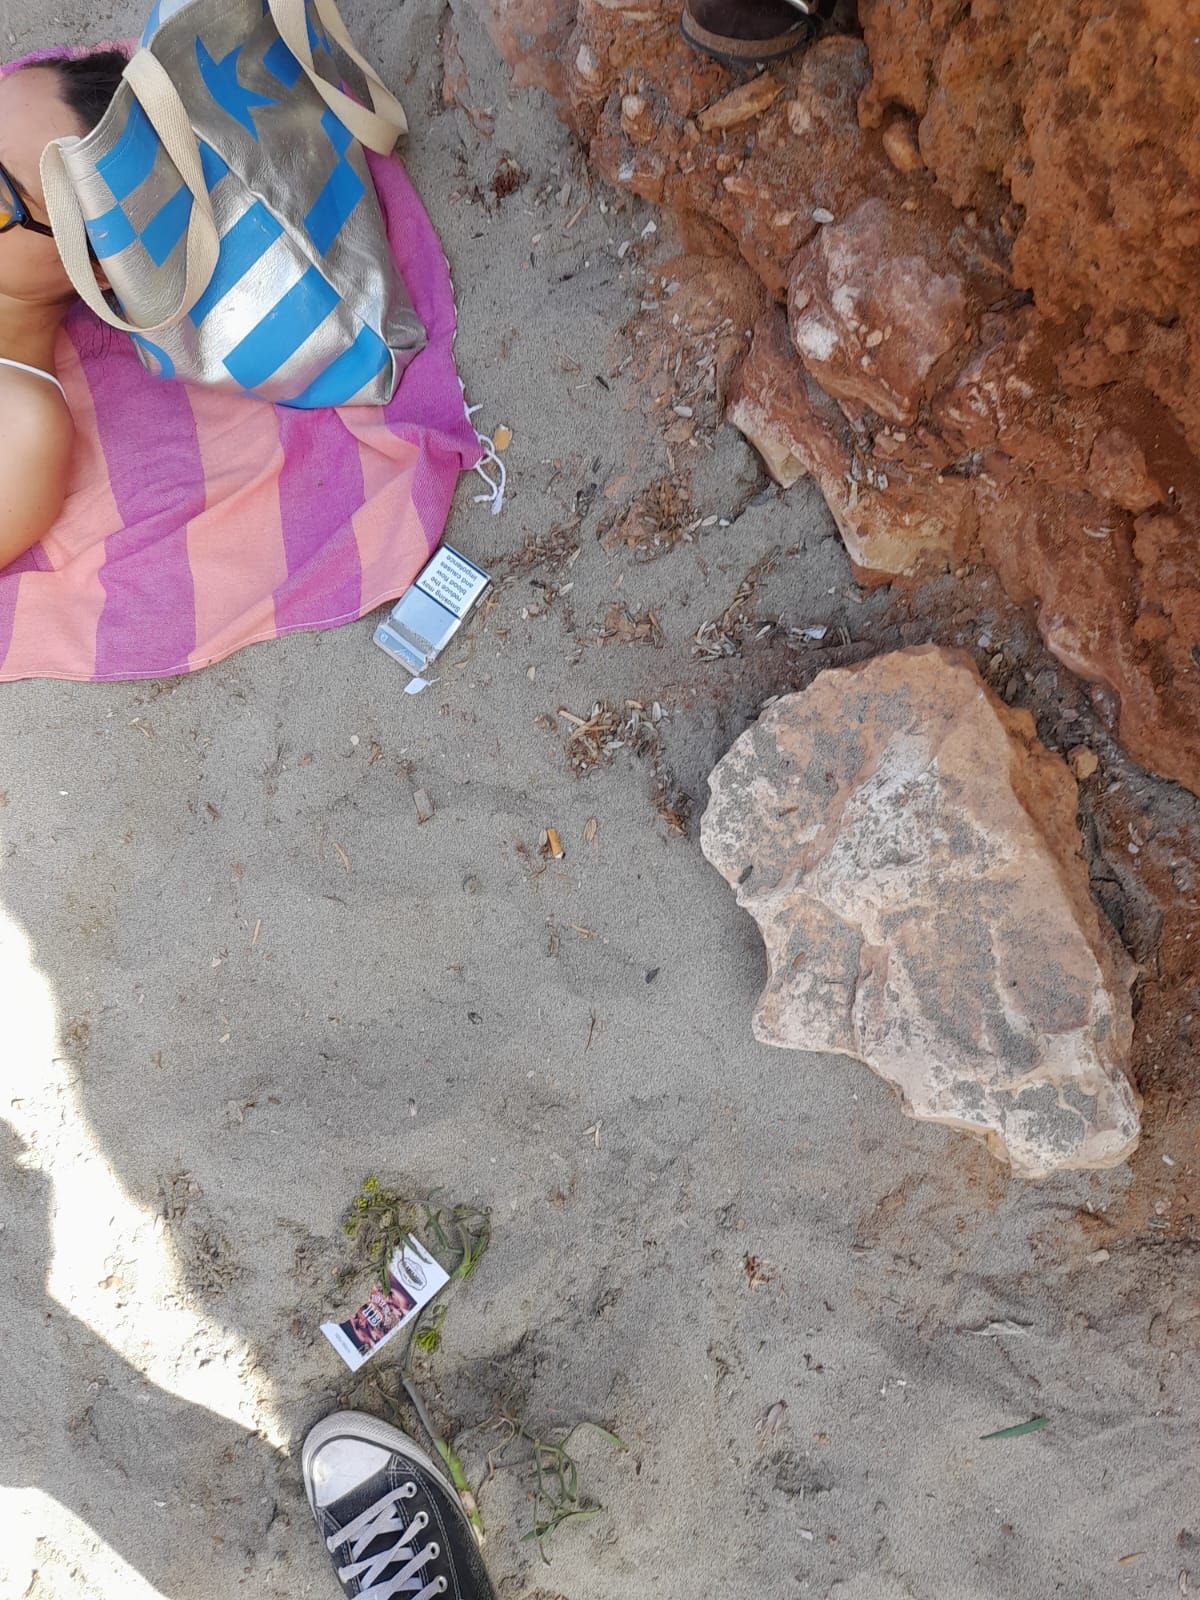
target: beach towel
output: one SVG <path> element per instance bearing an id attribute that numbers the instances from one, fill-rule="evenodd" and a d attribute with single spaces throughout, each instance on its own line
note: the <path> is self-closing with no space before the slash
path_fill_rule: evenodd
<path id="1" fill-rule="evenodd" d="M 441 540 L 459 474 L 479 464 L 483 452 L 467 413 L 453 358 L 456 317 L 449 270 L 435 232 L 400 162 L 369 155 L 394 255 L 429 339 L 388 406 L 301 412 L 234 395 L 166 382 L 145 372 L 130 344 L 80 306 L 72 312 L 61 336 L 57 365 L 77 427 L 77 445 L 65 511 L 49 537 L 0 573 L 0 681 L 34 677 L 103 681 L 169 676 L 197 670 L 240 649 L 296 630 L 328 628 L 357 620 L 408 588 Z"/>

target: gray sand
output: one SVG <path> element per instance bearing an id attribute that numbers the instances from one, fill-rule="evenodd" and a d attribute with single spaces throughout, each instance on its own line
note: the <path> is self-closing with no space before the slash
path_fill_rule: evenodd
<path id="1" fill-rule="evenodd" d="M 478 1275 L 453 1299 L 429 1394 L 481 1491 L 490 1560 L 505 1600 L 827 1596 L 850 1599 L 1175 1595 L 1195 1567 L 1196 1365 L 1184 1340 L 1149 1332 L 1194 1317 L 1194 1262 L 1145 1241 L 1094 1264 L 1073 1212 L 1119 1194 L 1129 1174 L 1022 1185 L 961 1139 L 905 1120 L 886 1089 L 853 1063 L 757 1047 L 748 1022 L 764 973 L 758 934 L 698 850 L 658 815 L 654 760 L 626 753 L 578 781 L 567 768 L 559 706 L 584 715 L 597 700 L 662 704 L 665 783 L 702 802 L 704 775 L 772 689 L 738 660 L 694 662 L 691 635 L 728 605 L 747 567 L 779 546 L 769 601 L 790 622 L 868 625 L 819 496 L 768 494 L 744 445 L 723 432 L 697 474 L 697 515 L 730 516 L 650 564 L 602 547 L 590 515 L 573 566 L 518 567 L 510 558 L 568 517 L 578 490 L 634 474 L 617 507 L 664 462 L 629 377 L 615 378 L 648 272 L 672 253 L 665 229 L 618 260 L 647 217 L 598 191 L 568 233 L 585 190 L 575 151 L 537 93 L 515 100 L 474 18 L 459 17 L 473 106 L 495 110 L 492 138 L 440 103 L 440 13 L 348 5 L 350 23 L 405 91 L 413 127 L 408 161 L 442 234 L 461 295 L 461 371 L 486 427 L 511 426 L 511 504 L 493 521 L 462 486 L 449 536 L 503 578 L 495 607 L 451 650 L 432 690 L 414 701 L 363 625 L 257 648 L 194 678 L 149 686 L 16 685 L 0 691 L 0 1003 L 4 1004 L 3 1391 L 8 1423 L 0 1506 L 0 1596 L 332 1597 L 337 1591 L 299 1489 L 298 1444 L 349 1385 L 317 1322 L 358 1302 L 335 1282 L 350 1253 L 338 1221 L 368 1172 L 492 1206 L 496 1241 Z M 583 1489 L 603 1513 L 556 1535 L 545 1567 L 529 1542 L 528 1480 L 513 1454 L 488 1467 L 506 1407 L 544 1434 L 589 1417 L 619 1431 L 630 1453 L 582 1440 Z M 10 50 L 135 31 L 144 7 L 68 5 L 60 18 L 19 0 L 2 8 Z M 665 647 L 595 642 L 614 600 L 656 611 Z M 481 200 L 502 152 L 531 174 L 500 208 Z M 1041 1414 L 1041 1434 L 989 1443 L 979 1436 Z M 568 853 L 544 869 L 536 847 L 551 825 Z M 412 792 L 430 793 L 437 816 L 418 827 Z"/>

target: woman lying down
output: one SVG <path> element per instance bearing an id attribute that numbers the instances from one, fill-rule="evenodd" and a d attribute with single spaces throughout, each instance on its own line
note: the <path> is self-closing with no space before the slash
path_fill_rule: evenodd
<path id="1" fill-rule="evenodd" d="M 0 463 L 9 463 L 0 480 L 0 570 L 40 540 L 53 526 L 64 506 L 75 430 L 55 368 L 55 342 L 76 297 L 59 258 L 47 217 L 39 176 L 40 157 L 47 144 L 61 137 L 86 135 L 97 125 L 117 91 L 126 62 L 119 52 L 107 51 L 71 60 L 61 59 L 27 67 L 0 79 Z"/>

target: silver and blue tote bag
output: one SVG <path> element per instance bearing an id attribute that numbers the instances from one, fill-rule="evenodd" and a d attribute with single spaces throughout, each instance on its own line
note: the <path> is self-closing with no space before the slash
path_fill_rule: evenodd
<path id="1" fill-rule="evenodd" d="M 242 392 L 298 408 L 387 403 L 405 367 L 425 344 L 425 333 L 395 267 L 363 146 L 388 155 L 406 128 L 403 109 L 356 50 L 333 0 L 158 0 L 139 49 L 130 61 L 121 89 L 99 126 L 83 139 L 59 139 L 44 152 L 41 177 L 59 251 L 79 295 L 102 320 L 132 336 L 148 370 L 164 377 Z M 373 110 L 343 92 L 333 52 L 336 44 L 363 70 Z"/>

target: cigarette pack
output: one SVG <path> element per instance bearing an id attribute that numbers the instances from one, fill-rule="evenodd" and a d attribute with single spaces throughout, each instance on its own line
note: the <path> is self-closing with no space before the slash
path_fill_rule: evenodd
<path id="1" fill-rule="evenodd" d="M 418 1316 L 420 1312 L 449 1281 L 448 1275 L 440 1265 L 410 1234 L 394 1253 L 388 1264 L 386 1280 L 373 1288 L 367 1301 L 351 1316 L 340 1322 L 322 1322 L 321 1330 L 349 1368 L 355 1372 L 381 1347 Z"/>
<path id="2" fill-rule="evenodd" d="M 466 617 L 490 585 L 490 576 L 452 547 L 443 544 L 374 634 L 375 642 L 417 678 L 429 668 L 458 631 Z"/>

